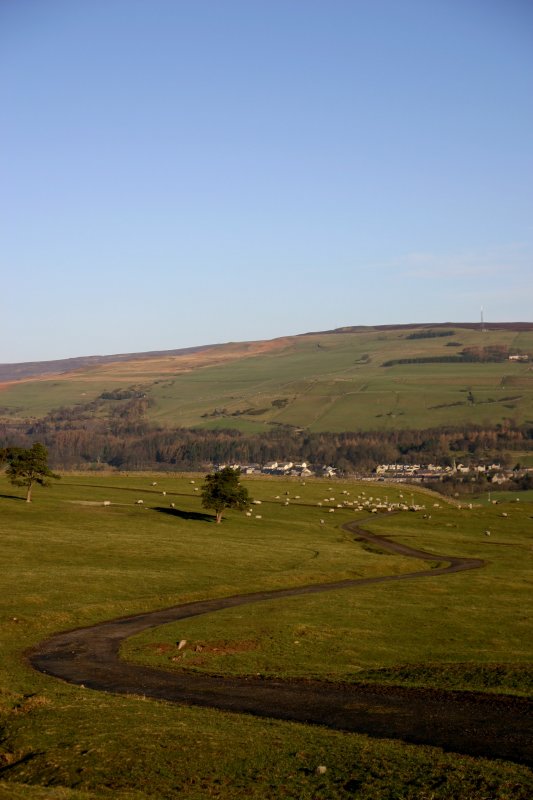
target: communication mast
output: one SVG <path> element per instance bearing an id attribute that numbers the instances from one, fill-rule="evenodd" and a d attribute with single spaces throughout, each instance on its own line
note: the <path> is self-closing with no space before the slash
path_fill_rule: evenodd
<path id="1" fill-rule="evenodd" d="M 484 318 L 483 307 L 481 307 L 481 318 L 480 320 L 481 324 L 480 326 L 481 332 L 485 332 L 486 330 L 484 323 Z"/>

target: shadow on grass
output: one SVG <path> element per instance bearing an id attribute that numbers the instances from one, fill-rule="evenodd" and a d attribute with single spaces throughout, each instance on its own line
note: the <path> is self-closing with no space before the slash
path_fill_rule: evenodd
<path id="1" fill-rule="evenodd" d="M 212 522 L 216 520 L 216 516 L 199 512 L 185 511 L 176 508 L 158 507 L 153 507 L 155 511 L 177 517 L 181 519 L 190 520 Z"/>
<path id="2" fill-rule="evenodd" d="M 26 501 L 25 497 L 18 496 L 7 494 L 0 494 L 0 498 L 5 499 L 19 500 L 25 502 L 27 502 Z"/>

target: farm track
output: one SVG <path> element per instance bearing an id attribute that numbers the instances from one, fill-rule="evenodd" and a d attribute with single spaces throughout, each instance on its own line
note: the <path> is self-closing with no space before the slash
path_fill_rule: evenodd
<path id="1" fill-rule="evenodd" d="M 145 630 L 178 620 L 252 603 L 325 592 L 373 584 L 438 576 L 484 567 L 482 560 L 429 553 L 363 530 L 355 521 L 342 526 L 348 532 L 389 552 L 448 565 L 399 575 L 374 577 L 254 593 L 191 603 L 101 623 L 92 627 L 61 633 L 40 644 L 27 655 L 34 669 L 74 684 L 101 691 L 147 697 L 167 701 L 308 724 L 323 725 L 336 730 L 366 734 L 373 737 L 399 739 L 409 743 L 429 745 L 468 755 L 503 759 L 533 766 L 533 726 L 532 703 L 526 698 L 468 692 L 451 692 L 380 685 L 343 684 L 297 679 L 291 680 L 257 677 L 226 677 L 165 671 L 120 661 L 119 650 L 122 641 Z"/>

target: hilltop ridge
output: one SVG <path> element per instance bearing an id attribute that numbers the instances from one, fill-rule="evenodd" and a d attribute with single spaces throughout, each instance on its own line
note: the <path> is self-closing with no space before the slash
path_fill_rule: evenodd
<path id="1" fill-rule="evenodd" d="M 269 340 L 255 340 L 201 345 L 174 349 L 100 355 L 81 356 L 40 361 L 0 363 L 0 382 L 8 382 L 48 375 L 62 375 L 88 368 L 118 363 L 174 357 L 185 357 L 217 350 L 221 352 L 231 347 L 235 355 L 240 348 L 248 351 L 255 346 L 269 343 L 274 346 L 276 342 L 284 342 L 299 337 L 339 334 L 359 334 L 383 331 L 398 331 L 430 328 L 435 329 L 454 327 L 473 330 L 480 330 L 480 323 L 438 322 L 440 323 L 421 323 L 389 324 L 369 326 L 347 326 L 321 331 L 311 331 L 291 336 L 276 337 Z M 533 331 L 533 322 L 490 322 L 483 325 L 486 331 Z"/>

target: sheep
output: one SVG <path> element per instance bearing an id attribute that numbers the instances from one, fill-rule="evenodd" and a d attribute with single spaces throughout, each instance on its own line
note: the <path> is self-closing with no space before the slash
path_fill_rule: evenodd
<path id="1" fill-rule="evenodd" d="M 105 501 L 103 501 L 103 505 L 106 506 L 110 506 L 111 504 L 111 502 L 107 500 Z"/>
<path id="2" fill-rule="evenodd" d="M 258 519 L 262 519 L 262 515 L 255 515 L 255 518 Z"/>
<path id="3" fill-rule="evenodd" d="M 138 499 L 136 502 L 136 504 L 142 505 L 145 502 L 142 499 Z"/>

